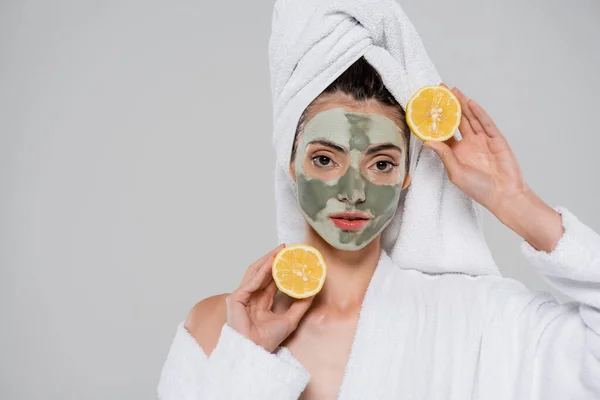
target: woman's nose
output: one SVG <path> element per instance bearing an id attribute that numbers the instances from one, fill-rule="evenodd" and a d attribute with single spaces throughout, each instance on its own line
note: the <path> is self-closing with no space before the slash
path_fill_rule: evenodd
<path id="1" fill-rule="evenodd" d="M 340 179 L 338 183 L 339 189 L 337 196 L 337 200 L 351 204 L 361 203 L 365 201 L 365 183 L 359 171 L 354 168 L 350 167 Z"/>

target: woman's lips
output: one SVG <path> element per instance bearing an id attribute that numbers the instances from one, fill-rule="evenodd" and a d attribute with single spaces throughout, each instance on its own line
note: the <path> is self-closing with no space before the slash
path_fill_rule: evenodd
<path id="1" fill-rule="evenodd" d="M 339 228 L 343 230 L 353 231 L 362 229 L 367 223 L 370 219 L 370 217 L 363 213 L 346 212 L 342 213 L 331 214 L 329 217 L 332 222 Z"/>

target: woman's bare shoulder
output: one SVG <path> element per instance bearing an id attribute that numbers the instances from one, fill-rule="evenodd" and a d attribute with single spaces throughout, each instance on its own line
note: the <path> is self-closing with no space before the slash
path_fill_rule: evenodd
<path id="1" fill-rule="evenodd" d="M 191 310 L 186 319 L 184 325 L 187 330 L 194 338 L 202 348 L 207 356 L 209 356 L 217 344 L 223 325 L 227 322 L 226 305 L 225 300 L 229 293 L 225 293 L 206 298 L 197 303 Z"/>

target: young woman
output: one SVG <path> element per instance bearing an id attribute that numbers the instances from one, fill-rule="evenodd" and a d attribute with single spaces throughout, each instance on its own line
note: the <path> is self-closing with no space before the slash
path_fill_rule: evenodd
<path id="1" fill-rule="evenodd" d="M 546 294 L 531 292 L 518 282 L 497 276 L 472 276 L 464 274 L 432 274 L 396 268 L 382 249 L 381 234 L 396 212 L 401 193 L 409 187 L 408 159 L 410 136 L 402 108 L 386 88 L 376 70 L 361 57 L 308 106 L 299 121 L 288 170 L 297 187 L 298 202 L 306 222 L 306 243 L 320 249 L 328 265 L 328 276 L 322 291 L 314 297 L 297 301 L 278 292 L 271 276 L 271 262 L 283 243 L 250 265 L 236 291 L 201 300 L 191 311 L 184 324 L 179 326 L 158 387 L 160 399 L 238 398 L 287 399 L 417 399 L 600 398 L 600 237 L 563 207 L 551 208 L 528 187 L 507 141 L 486 112 L 456 88 L 452 89 L 462 103 L 461 140 L 425 143 L 440 156 L 451 182 L 523 238 L 523 254 L 555 287 L 578 301 L 562 305 Z M 358 229 L 348 229 L 343 211 L 366 220 Z"/>

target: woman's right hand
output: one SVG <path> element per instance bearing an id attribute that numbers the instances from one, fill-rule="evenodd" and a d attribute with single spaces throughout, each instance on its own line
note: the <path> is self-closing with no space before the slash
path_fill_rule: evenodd
<path id="1" fill-rule="evenodd" d="M 272 352 L 293 332 L 312 303 L 314 296 L 305 299 L 295 300 L 285 313 L 275 313 L 271 311 L 275 295 L 278 289 L 272 277 L 271 269 L 275 256 L 285 245 L 280 245 L 252 264 L 247 270 L 239 287 L 226 298 L 227 322 L 232 328 L 268 351 Z"/>

